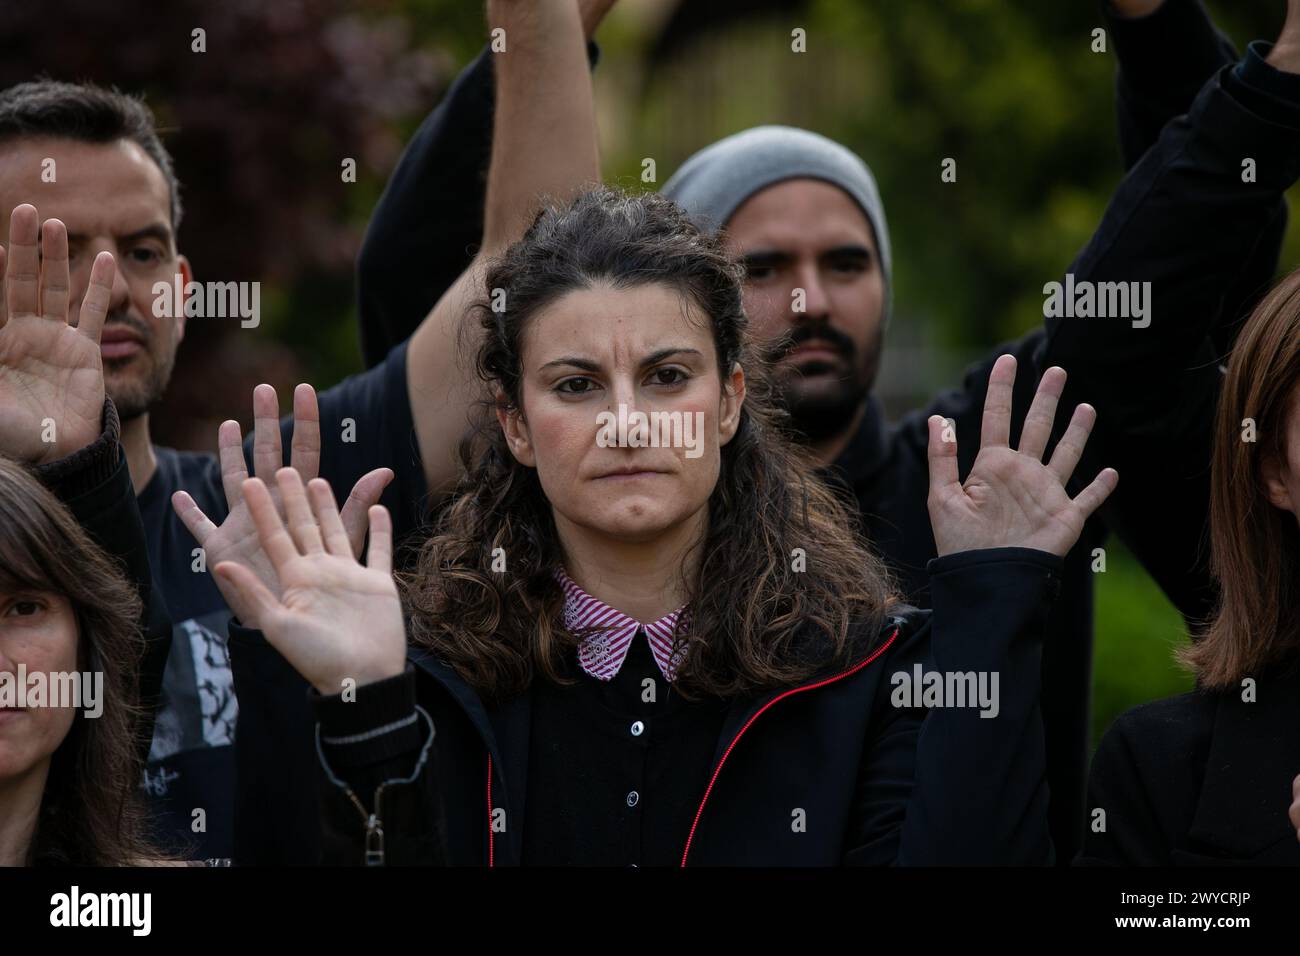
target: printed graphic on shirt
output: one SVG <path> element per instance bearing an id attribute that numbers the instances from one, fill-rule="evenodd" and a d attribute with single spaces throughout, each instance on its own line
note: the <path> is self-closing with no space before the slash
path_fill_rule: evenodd
<path id="1" fill-rule="evenodd" d="M 162 761 L 177 753 L 198 748 L 233 745 L 237 709 L 225 627 L 230 612 L 222 609 L 200 617 L 186 620 L 174 628 L 172 649 L 167 662 L 163 685 L 163 697 L 156 724 L 149 757 L 151 762 Z M 152 783 L 166 790 L 166 781 L 159 779 Z M 151 789 L 150 777 L 146 771 L 145 788 Z"/>

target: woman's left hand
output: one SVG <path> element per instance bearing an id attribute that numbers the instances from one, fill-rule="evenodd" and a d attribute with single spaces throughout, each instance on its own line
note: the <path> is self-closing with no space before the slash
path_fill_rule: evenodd
<path id="1" fill-rule="evenodd" d="M 263 551 L 269 557 L 282 592 L 275 595 L 248 565 L 229 560 L 216 564 L 213 573 L 238 595 L 239 606 L 248 610 L 246 624 L 262 630 L 270 644 L 323 695 L 339 694 L 351 680 L 353 688 L 401 674 L 406 664 L 405 628 L 399 595 L 391 573 L 392 525 L 387 510 L 378 504 L 369 509 L 369 544 L 366 564 L 358 563 L 329 486 L 323 479 L 313 479 L 305 489 L 298 471 L 286 467 L 275 473 L 288 521 L 282 522 L 267 486 L 257 477 L 243 482 L 242 489 Z"/>
<path id="2" fill-rule="evenodd" d="M 1064 369 L 1051 367 L 1043 376 L 1025 421 L 1018 450 L 1008 447 L 1016 360 L 1005 354 L 994 363 L 985 400 L 980 451 L 964 484 L 959 480 L 956 439 L 951 421 L 935 415 L 929 419 L 930 489 L 928 503 L 938 556 L 969 550 L 1014 547 L 1032 548 L 1064 556 L 1078 539 L 1085 522 L 1117 486 L 1118 473 L 1106 467 L 1074 500 L 1064 487 L 1078 463 L 1097 415 L 1090 405 L 1079 405 L 1046 466 L 1042 461 L 1066 379 Z"/>

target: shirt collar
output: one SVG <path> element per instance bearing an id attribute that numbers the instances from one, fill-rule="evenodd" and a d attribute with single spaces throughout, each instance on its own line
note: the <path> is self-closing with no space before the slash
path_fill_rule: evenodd
<path id="1" fill-rule="evenodd" d="M 644 629 L 655 662 L 667 681 L 673 681 L 684 657 L 685 646 L 673 651 L 674 631 L 680 618 L 685 626 L 685 605 L 651 623 L 643 624 L 586 592 L 560 568 L 554 573 L 565 593 L 564 625 L 575 634 L 586 628 L 592 628 L 582 640 L 578 652 L 579 664 L 588 675 L 603 681 L 612 680 L 619 672 L 638 633 Z"/>

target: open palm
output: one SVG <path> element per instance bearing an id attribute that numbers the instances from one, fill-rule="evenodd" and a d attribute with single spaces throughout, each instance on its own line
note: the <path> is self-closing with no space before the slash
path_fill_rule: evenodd
<path id="1" fill-rule="evenodd" d="M 16 207 L 11 214 L 8 253 L 0 248 L 0 276 L 5 290 L 0 299 L 0 450 L 19 460 L 37 464 L 63 457 L 94 441 L 100 435 L 105 393 L 99 340 L 112 292 L 116 266 L 110 253 L 100 253 L 93 264 L 90 283 L 80 309 L 78 326 L 69 326 L 70 289 L 67 230 L 60 220 L 48 220 L 42 228 L 36 208 L 26 204 Z"/>
<path id="2" fill-rule="evenodd" d="M 218 431 L 219 457 L 223 488 L 227 503 L 227 515 L 219 526 L 209 518 L 187 492 L 177 491 L 172 498 L 173 508 L 204 551 L 210 567 L 228 560 L 247 566 L 274 595 L 281 594 L 281 585 L 268 555 L 263 550 L 256 525 L 241 488 L 248 477 L 239 423 L 232 421 L 223 422 Z M 294 417 L 290 465 L 306 483 L 317 477 L 319 471 L 321 440 L 319 406 L 315 391 L 309 384 L 300 384 L 294 392 Z M 254 424 L 253 460 L 255 475 L 268 481 L 284 466 L 278 401 L 274 387 L 262 383 L 253 392 Z M 376 504 L 394 472 L 386 468 L 372 470 L 357 481 L 342 509 L 341 520 L 348 536 L 354 556 L 360 557 L 368 525 L 368 509 Z M 217 584 L 228 604 L 241 621 L 248 622 L 251 610 L 243 605 L 241 596 L 218 577 Z M 270 495 L 279 515 L 285 513 L 277 483 L 270 483 Z"/>
<path id="3" fill-rule="evenodd" d="M 1067 374 L 1055 366 L 1044 374 L 1025 421 L 1018 450 L 1009 447 L 1012 394 L 1016 370 L 1015 357 L 1003 354 L 992 368 L 983 416 L 980 451 L 965 482 L 959 481 L 955 435 L 945 434 L 952 424 L 936 415 L 929 420 L 930 491 L 928 505 L 939 556 L 967 550 L 1022 546 L 1064 556 L 1078 539 L 1085 522 L 1117 485 L 1118 476 L 1114 469 L 1105 469 L 1073 500 L 1064 488 L 1078 463 L 1096 418 L 1091 406 L 1079 405 L 1047 465 L 1042 462 Z"/>
<path id="4" fill-rule="evenodd" d="M 300 476 L 293 468 L 283 468 L 275 476 L 289 524 L 281 520 L 266 484 L 258 477 L 244 481 L 242 492 L 256 526 L 261 548 L 269 558 L 282 589 L 277 597 L 248 566 L 228 560 L 217 565 L 213 572 L 239 595 L 240 604 L 248 609 L 247 624 L 260 629 L 287 661 L 322 694 L 338 694 L 351 679 L 356 687 L 399 674 L 405 667 L 405 630 L 400 601 L 391 571 L 392 531 L 388 510 L 376 505 L 369 510 L 369 547 L 365 566 L 357 562 L 327 482 L 314 478 L 305 489 Z"/>

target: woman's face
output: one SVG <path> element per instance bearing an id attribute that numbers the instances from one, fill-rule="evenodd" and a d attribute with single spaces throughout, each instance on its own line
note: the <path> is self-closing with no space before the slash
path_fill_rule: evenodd
<path id="1" fill-rule="evenodd" d="M 43 593 L 0 593 L 0 682 L 0 751 L 0 783 L 10 782 L 34 771 L 43 771 L 52 755 L 68 734 L 76 715 L 74 707 L 49 707 L 49 675 L 75 672 L 77 668 L 78 629 L 73 608 L 65 596 Z M 47 689 L 44 706 L 21 708 L 3 705 L 22 702 L 16 699 L 20 664 L 24 667 L 28 688 L 32 686 L 31 674 L 41 674 Z"/>
<path id="2" fill-rule="evenodd" d="M 603 285 L 567 294 L 533 317 L 522 339 L 521 409 L 499 413 L 512 452 L 523 465 L 534 467 L 561 529 L 567 524 L 626 542 L 646 542 L 700 517 L 719 476 L 721 447 L 736 434 L 744 395 L 744 374 L 737 365 L 723 388 L 713 338 L 707 320 L 668 286 L 650 285 L 618 290 Z"/>

